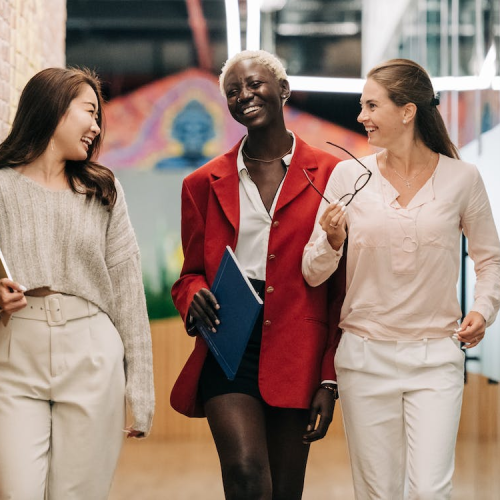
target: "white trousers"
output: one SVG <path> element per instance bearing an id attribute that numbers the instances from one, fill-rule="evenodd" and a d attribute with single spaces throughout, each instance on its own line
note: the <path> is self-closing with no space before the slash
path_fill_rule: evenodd
<path id="1" fill-rule="evenodd" d="M 405 472 L 408 480 L 408 500 L 448 500 L 451 496 L 451 481 L 454 469 L 455 446 L 460 416 L 464 381 L 464 355 L 459 346 L 451 337 L 413 341 L 375 341 L 344 332 L 336 354 L 335 364 L 353 477 L 356 500 L 401 500 L 404 496 Z"/>
<path id="2" fill-rule="evenodd" d="M 7 325 L 0 324 L 0 500 L 105 500 L 108 496 L 124 436 L 122 431 L 125 419 L 125 400 L 124 349 L 120 336 L 108 316 L 86 300 L 59 294 L 43 298 L 27 297 L 28 306 L 11 317 Z"/>

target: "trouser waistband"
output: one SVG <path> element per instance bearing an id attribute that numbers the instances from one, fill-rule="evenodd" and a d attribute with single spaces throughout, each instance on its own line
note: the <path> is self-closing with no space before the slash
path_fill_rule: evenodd
<path id="1" fill-rule="evenodd" d="M 75 296 L 56 293 L 41 297 L 26 296 L 27 302 L 27 306 L 11 315 L 18 318 L 46 321 L 49 326 L 60 326 L 67 323 L 65 322 L 81 318 L 93 316 L 99 312 L 99 308 L 91 302 L 85 299 Z"/>
<path id="2" fill-rule="evenodd" d="M 254 289 L 261 298 L 263 300 L 264 300 L 265 294 L 265 281 L 252 278 L 248 278 L 252 285 Z"/>

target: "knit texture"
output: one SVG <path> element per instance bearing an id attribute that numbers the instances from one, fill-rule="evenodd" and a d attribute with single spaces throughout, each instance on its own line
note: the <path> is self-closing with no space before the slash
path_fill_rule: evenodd
<path id="1" fill-rule="evenodd" d="M 116 179 L 117 199 L 115 206 L 110 210 L 95 199 L 87 201 L 85 195 L 75 193 L 69 189 L 57 191 L 48 189 L 12 168 L 0 168 L 0 246 L 14 280 L 29 289 L 47 287 L 54 291 L 81 297 L 92 302 L 109 315 L 121 336 L 125 350 L 126 397 L 134 419 L 133 429 L 149 433 L 154 411 L 154 397 L 151 336 L 143 287 L 138 244 L 128 214 L 122 186 Z"/>

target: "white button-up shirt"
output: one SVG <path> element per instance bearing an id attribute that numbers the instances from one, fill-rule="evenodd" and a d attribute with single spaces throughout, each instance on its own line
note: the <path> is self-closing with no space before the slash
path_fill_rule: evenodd
<path id="1" fill-rule="evenodd" d="M 286 167 L 286 171 L 275 195 L 270 211 L 267 212 L 257 187 L 251 178 L 243 160 L 242 150 L 246 142 L 246 136 L 240 146 L 237 159 L 237 165 L 239 176 L 240 224 L 235 254 L 247 277 L 264 281 L 266 277 L 266 267 L 270 229 L 276 205 L 290 164 L 295 150 L 296 141 L 293 133 L 289 132 L 293 139 L 292 151 L 281 159 Z"/>

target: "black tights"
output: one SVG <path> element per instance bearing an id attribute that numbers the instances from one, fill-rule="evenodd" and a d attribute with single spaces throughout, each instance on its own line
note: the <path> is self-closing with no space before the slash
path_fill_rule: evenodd
<path id="1" fill-rule="evenodd" d="M 301 500 L 309 446 L 302 443 L 302 437 L 308 422 L 308 410 L 288 409 L 270 407 L 250 395 L 235 393 L 216 396 L 205 402 L 205 410 L 219 456 L 226 500 Z"/>

